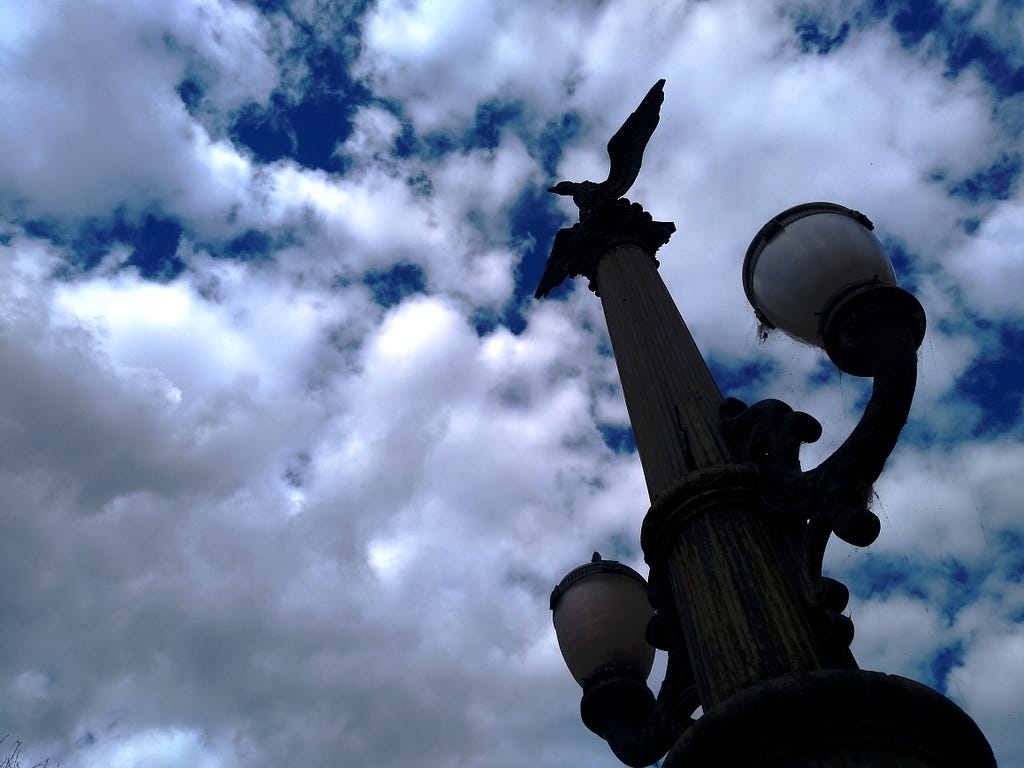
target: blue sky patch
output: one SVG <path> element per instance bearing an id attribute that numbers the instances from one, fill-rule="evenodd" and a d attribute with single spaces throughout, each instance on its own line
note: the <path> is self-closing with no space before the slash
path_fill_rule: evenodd
<path id="1" fill-rule="evenodd" d="M 932 658 L 928 672 L 929 672 L 931 679 L 922 681 L 939 691 L 947 691 L 947 681 L 952 670 L 963 664 L 964 650 L 962 642 L 957 642 L 940 649 L 938 653 Z"/>
<path id="2" fill-rule="evenodd" d="M 274 101 L 282 102 L 279 96 L 275 96 L 270 107 L 264 109 L 255 104 L 251 104 L 244 109 L 229 129 L 229 134 L 234 142 L 250 150 L 259 162 L 270 163 L 289 156 L 293 151 L 296 140 L 291 131 L 291 127 L 283 116 L 283 103 L 275 108 Z"/>
<path id="3" fill-rule="evenodd" d="M 355 106 L 342 95 L 325 93 L 308 95 L 298 104 L 286 112 L 294 131 L 295 141 L 295 160 L 305 167 L 337 171 L 344 170 L 344 160 L 334 154 L 336 147 L 351 134 Z"/>
<path id="4" fill-rule="evenodd" d="M 183 228 L 176 219 L 162 218 L 152 215 L 146 215 L 141 226 L 135 233 L 133 240 L 134 249 L 128 263 L 138 268 L 144 278 L 156 280 L 171 280 L 185 269 L 185 265 L 176 255 Z"/>
<path id="5" fill-rule="evenodd" d="M 1000 433 L 1014 428 L 1019 423 L 1024 402 L 1024 361 L 1019 353 L 1024 347 L 1024 329 L 1013 325 L 1001 325 L 995 331 L 998 335 L 998 343 L 991 345 L 990 351 L 977 357 L 967 371 L 958 380 L 953 395 L 977 404 L 983 417 L 975 429 L 976 434 Z"/>
<path id="6" fill-rule="evenodd" d="M 544 189 L 531 187 L 526 189 L 513 206 L 509 216 L 509 224 L 513 242 L 532 242 L 531 247 L 525 252 L 516 272 L 515 301 L 519 305 L 525 297 L 532 297 L 538 286 L 549 256 L 556 232 L 561 228 L 570 226 L 576 222 L 567 220 L 556 204 L 555 196 Z M 568 280 L 551 293 L 550 297 L 557 298 L 567 296 L 572 282 Z"/>
<path id="7" fill-rule="evenodd" d="M 515 283 L 512 297 L 504 309 L 505 323 L 513 333 L 518 334 L 527 327 L 522 313 L 533 298 L 547 262 L 556 232 L 561 227 L 571 225 L 555 205 L 554 195 L 541 188 L 528 187 L 513 206 L 509 216 L 509 224 L 513 242 L 529 244 L 515 270 Z M 566 280 L 544 299 L 563 299 L 573 290 L 574 280 Z"/>
<path id="8" fill-rule="evenodd" d="M 272 238 L 264 232 L 256 229 L 250 229 L 228 242 L 224 249 L 225 255 L 244 260 L 261 260 L 269 257 L 275 245 Z"/>
<path id="9" fill-rule="evenodd" d="M 288 8 L 289 4 L 288 0 L 249 0 L 249 2 L 263 13 L 286 12 Z"/>
<path id="10" fill-rule="evenodd" d="M 419 196 L 428 197 L 433 194 L 433 184 L 428 175 L 424 171 L 420 171 L 406 178 L 406 184 Z"/>
<path id="11" fill-rule="evenodd" d="M 497 327 L 502 326 L 508 330 L 514 335 L 518 335 L 526 330 L 527 324 L 524 313 L 528 302 L 534 300 L 530 297 L 521 301 L 511 300 L 499 310 L 481 307 L 476 309 L 472 316 L 472 322 L 478 336 L 482 337 L 494 331 Z"/>
<path id="12" fill-rule="evenodd" d="M 229 130 L 232 140 L 249 149 L 260 162 L 268 163 L 289 157 L 306 167 L 338 172 L 344 171 L 345 159 L 334 153 L 337 146 L 348 137 L 352 129 L 352 119 L 357 106 L 340 94 L 310 93 L 297 104 L 289 105 L 281 94 L 275 94 L 267 108 L 252 104 L 243 110 Z"/>
<path id="13" fill-rule="evenodd" d="M 521 105 L 495 100 L 482 103 L 478 106 L 474 120 L 474 126 L 463 138 L 462 145 L 468 149 L 482 148 L 487 149 L 496 149 L 500 143 L 502 131 L 508 126 L 515 123 L 521 117 L 522 111 Z"/>
<path id="14" fill-rule="evenodd" d="M 545 268 L 556 232 L 575 223 L 575 217 L 568 221 L 557 205 L 556 196 L 540 187 L 528 187 L 512 207 L 509 217 L 509 226 L 513 242 L 530 243 L 515 271 L 516 280 L 513 296 L 505 312 L 507 325 L 513 333 L 519 333 L 526 327 L 521 310 L 532 300 Z M 568 111 L 558 119 L 547 123 L 539 138 L 533 143 L 539 150 L 541 163 L 550 177 L 552 185 L 557 181 L 556 172 L 563 148 L 580 131 L 580 115 Z M 563 299 L 574 290 L 574 280 L 567 280 L 548 294 L 547 299 Z M 511 113 L 506 113 L 503 119 L 512 120 Z"/>
<path id="15" fill-rule="evenodd" d="M 628 454 L 637 452 L 637 448 L 634 434 L 630 426 L 626 425 L 604 424 L 597 424 L 598 428 L 605 444 L 609 449 L 616 453 Z"/>
<path id="16" fill-rule="evenodd" d="M 48 239 L 71 252 L 71 263 L 75 268 L 85 271 L 93 270 L 116 248 L 123 247 L 132 251 L 124 265 L 137 268 L 141 276 L 149 280 L 164 281 L 172 280 L 187 268 L 177 255 L 178 246 L 184 230 L 180 221 L 151 212 L 144 214 L 140 220 L 128 220 L 121 211 L 108 219 L 91 218 L 84 221 L 70 234 L 54 223 L 43 220 L 28 221 L 23 225 L 27 235 Z"/>
<path id="17" fill-rule="evenodd" d="M 724 397 L 734 397 L 746 401 L 749 405 L 753 404 L 750 399 L 753 392 L 763 389 L 763 381 L 774 371 L 774 365 L 769 361 L 750 361 L 736 365 L 728 366 L 713 358 L 708 360 L 708 366 Z"/>
<path id="18" fill-rule="evenodd" d="M 401 125 L 401 132 L 395 140 L 393 149 L 397 158 L 407 158 L 413 155 L 416 151 L 418 147 L 417 138 L 411 122 L 403 113 L 400 109 L 396 108 L 390 104 L 380 104 L 399 118 Z"/>
<path id="19" fill-rule="evenodd" d="M 39 219 L 41 220 L 25 220 L 21 225 L 27 235 L 31 237 L 49 240 L 58 243 L 62 243 L 65 239 L 62 234 L 61 228 L 54 221 Z"/>
<path id="20" fill-rule="evenodd" d="M 886 597 L 895 592 L 899 591 L 920 599 L 926 595 L 919 588 L 915 587 L 908 571 L 906 560 L 877 555 L 869 552 L 868 557 L 855 566 L 847 583 L 853 593 L 863 599 Z"/>
<path id="21" fill-rule="evenodd" d="M 871 14 L 876 18 L 887 19 L 904 48 L 914 48 L 930 35 L 937 37 L 945 53 L 946 77 L 957 78 L 967 67 L 976 67 L 978 72 L 1000 97 L 1006 97 L 1024 91 L 1024 67 L 1015 66 L 1006 52 L 999 50 L 990 38 L 971 29 L 975 16 L 984 11 L 979 5 L 956 8 L 945 6 L 935 0 L 874 0 Z"/>
<path id="22" fill-rule="evenodd" d="M 836 29 L 824 29 L 820 19 L 804 18 L 797 22 L 795 29 L 803 53 L 827 54 L 839 47 L 847 40 L 851 28 L 850 21 L 845 21 Z"/>
<path id="23" fill-rule="evenodd" d="M 912 293 L 917 293 L 917 283 L 915 271 L 915 265 L 917 261 L 901 241 L 890 238 L 886 238 L 882 243 L 883 247 L 893 266 L 899 285 Z"/>
<path id="24" fill-rule="evenodd" d="M 425 291 L 426 284 L 424 272 L 419 266 L 408 263 L 399 263 L 387 269 L 367 273 L 363 280 L 371 291 L 376 302 L 386 308 L 393 307 L 409 296 Z"/>
<path id="25" fill-rule="evenodd" d="M 54 242 L 68 247 L 71 252 L 71 260 L 74 266 L 84 271 L 94 269 L 112 249 L 127 238 L 128 228 L 119 216 L 113 220 L 104 221 L 94 218 L 83 221 L 79 226 L 77 231 L 69 240 L 55 227 L 51 229 L 49 222 L 41 221 L 31 222 L 26 225 L 26 233 L 38 237 L 46 237 Z"/>
<path id="26" fill-rule="evenodd" d="M 876 10 L 896 10 L 892 17 L 891 25 L 905 47 L 912 47 L 920 42 L 927 35 L 940 29 L 944 21 L 943 9 L 936 0 L 899 0 L 891 2 L 884 0 L 876 0 L 875 6 Z"/>
<path id="27" fill-rule="evenodd" d="M 471 318 L 471 322 L 477 335 L 482 338 L 495 331 L 502 323 L 502 319 L 500 315 L 492 309 L 482 308 L 477 308 L 474 312 Z"/>
<path id="28" fill-rule="evenodd" d="M 999 96 L 1006 97 L 1024 91 L 1024 67 L 1016 67 L 1011 63 L 1006 54 L 996 49 L 990 40 L 979 34 L 966 32 L 950 35 L 946 64 L 950 76 L 958 76 L 966 67 L 975 66 L 986 82 L 990 84 Z"/>
<path id="29" fill-rule="evenodd" d="M 1022 169 L 1022 160 L 1019 154 L 1004 155 L 996 162 L 971 176 L 952 185 L 949 190 L 950 194 L 974 202 L 990 199 L 1006 200 L 1012 195 Z"/>
<path id="30" fill-rule="evenodd" d="M 455 151 L 460 148 L 459 144 L 453 137 L 446 133 L 440 132 L 435 132 L 423 136 L 421 141 L 414 143 L 420 154 L 427 158 L 436 158 Z"/>
<path id="31" fill-rule="evenodd" d="M 949 617 L 954 617 L 961 609 L 970 604 L 978 598 L 984 580 L 987 575 L 985 571 L 969 568 L 957 558 L 950 557 L 944 559 L 940 564 L 943 582 L 949 590 L 941 607 Z"/>
<path id="32" fill-rule="evenodd" d="M 1004 529 L 995 532 L 991 535 L 1003 555 L 1010 554 L 1012 559 L 1007 565 L 1006 575 L 1009 580 L 1019 583 L 1024 581 L 1024 538 L 1019 531 Z"/>
<path id="33" fill-rule="evenodd" d="M 249 149 L 260 162 L 270 162 L 289 157 L 305 167 L 344 173 L 346 161 L 334 151 L 351 133 L 355 114 L 359 107 L 371 102 L 371 96 L 364 86 L 351 79 L 347 69 L 347 58 L 356 55 L 358 48 L 348 50 L 344 47 L 317 41 L 314 27 L 299 24 L 299 29 L 305 33 L 290 53 L 301 55 L 308 70 L 304 93 L 298 102 L 281 90 L 273 94 L 266 108 L 252 103 L 243 108 L 229 129 L 232 140 Z M 190 92 L 188 86 L 181 84 L 178 91 L 184 100 Z M 350 19 L 349 27 L 358 31 L 360 18 Z"/>
<path id="34" fill-rule="evenodd" d="M 197 107 L 203 96 L 203 90 L 200 84 L 194 79 L 188 78 L 178 84 L 176 91 L 190 113 L 194 115 Z"/>
<path id="35" fill-rule="evenodd" d="M 562 156 L 564 146 L 570 145 L 580 132 L 582 128 L 582 118 L 578 113 L 571 111 L 563 114 L 560 118 L 548 122 L 538 138 L 536 145 L 539 151 L 541 163 L 546 173 L 556 181 L 558 163 Z"/>
<path id="36" fill-rule="evenodd" d="M 837 386 L 843 373 L 824 355 L 817 362 L 814 369 L 809 375 L 808 380 L 816 385 L 825 386 Z"/>

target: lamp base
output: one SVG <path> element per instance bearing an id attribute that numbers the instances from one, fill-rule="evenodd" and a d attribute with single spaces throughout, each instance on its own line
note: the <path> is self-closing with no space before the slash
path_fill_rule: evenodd
<path id="1" fill-rule="evenodd" d="M 584 683 L 584 693 L 581 703 L 581 718 L 588 729 L 603 737 L 611 730 L 625 726 L 638 730 L 646 721 L 655 704 L 655 697 L 642 677 L 626 664 L 612 664 L 594 671 Z"/>
<path id="2" fill-rule="evenodd" d="M 844 291 L 830 301 L 822 314 L 821 331 L 825 349 L 833 363 L 843 372 L 860 377 L 874 376 L 893 343 L 910 344 L 915 351 L 923 340 L 926 324 L 925 312 L 919 301 L 911 294 L 901 288 L 877 283 L 869 283 Z"/>
<path id="3" fill-rule="evenodd" d="M 856 670 L 826 670 L 793 674 L 756 684 L 708 711 L 676 742 L 663 763 L 664 768 L 913 768 L 996 768 L 991 748 L 973 720 L 949 699 L 914 681 L 894 675 Z"/>

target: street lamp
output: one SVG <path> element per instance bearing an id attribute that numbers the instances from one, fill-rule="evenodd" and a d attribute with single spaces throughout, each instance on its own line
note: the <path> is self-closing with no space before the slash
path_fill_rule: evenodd
<path id="1" fill-rule="evenodd" d="M 653 614 L 647 595 L 647 583 L 636 571 L 618 562 L 602 560 L 596 552 L 591 562 L 571 571 L 554 590 L 550 602 L 555 630 L 563 656 L 574 678 L 584 687 L 596 670 L 613 670 L 618 674 L 644 682 L 650 673 L 655 653 L 645 638 L 646 627 Z"/>
<path id="2" fill-rule="evenodd" d="M 877 348 L 896 328 L 908 332 L 915 348 L 920 345 L 925 329 L 924 310 L 912 295 L 897 287 L 895 271 L 880 242 L 872 235 L 873 223 L 861 213 L 833 203 L 814 202 L 792 207 L 770 220 L 756 236 L 748 249 L 743 268 L 743 286 L 757 317 L 765 329 L 777 328 L 798 340 L 824 349 L 839 368 L 850 375 L 869 376 L 893 354 Z"/>
<path id="3" fill-rule="evenodd" d="M 606 182 L 562 182 L 550 191 L 571 195 L 580 209 L 580 223 L 558 232 L 537 296 L 543 296 L 568 275 L 584 275 L 600 297 L 651 501 L 641 532 L 641 546 L 651 571 L 645 591 L 642 576 L 618 563 L 599 559 L 572 571 L 552 592 L 551 605 L 558 641 L 573 677 L 582 685 L 581 719 L 629 766 L 648 766 L 664 757 L 666 767 L 730 766 L 877 767 L 995 766 L 991 748 L 973 721 L 951 701 L 924 686 L 901 677 L 860 670 L 849 649 L 854 627 L 844 611 L 850 594 L 845 586 L 821 574 L 825 547 L 832 534 L 863 547 L 879 536 L 879 520 L 867 508 L 873 486 L 907 418 L 916 382 L 916 355 L 925 331 L 925 313 L 916 299 L 897 285 L 893 268 L 865 215 L 833 203 L 809 203 L 788 209 L 765 224 L 749 246 L 743 268 L 744 289 L 764 330 L 775 328 L 822 349 L 847 374 L 872 377 L 872 393 L 861 419 L 846 441 L 818 467 L 804 472 L 799 463 L 799 445 L 817 440 L 822 428 L 814 418 L 775 399 L 749 405 L 722 396 L 659 274 L 655 254 L 675 230 L 621 197 L 636 178 L 645 145 L 657 123 L 664 81 L 660 80 L 609 143 L 612 169 Z M 668 651 L 667 674 L 656 699 L 645 683 L 654 647 Z"/>

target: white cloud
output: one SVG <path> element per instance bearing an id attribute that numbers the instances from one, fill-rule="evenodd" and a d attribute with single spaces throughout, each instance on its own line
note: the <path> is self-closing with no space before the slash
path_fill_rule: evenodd
<path id="1" fill-rule="evenodd" d="M 1024 282 L 1024 261 L 1019 257 L 1024 215 L 1024 200 L 1018 195 L 995 206 L 982 222 L 975 236 L 963 239 L 955 250 L 950 248 L 945 264 L 956 284 L 963 292 L 967 304 L 981 316 L 1015 324 L 1020 323 L 1021 307 L 1015 286 Z"/>
<path id="2" fill-rule="evenodd" d="M 402 127 L 400 122 L 394 114 L 378 107 L 363 107 L 356 114 L 353 120 L 353 128 L 352 133 L 339 150 L 344 154 L 351 155 L 365 162 L 372 160 L 373 164 L 386 166 L 392 163 L 391 158 L 395 142 L 401 132 Z"/>
<path id="3" fill-rule="evenodd" d="M 154 729 L 117 740 L 113 743 L 84 750 L 84 760 L 78 764 L 85 768 L 140 768 L 144 766 L 155 768 L 173 768 L 184 765 L 196 766 L 196 768 L 226 768 L 237 764 L 228 751 L 211 749 L 198 731 L 167 729 Z"/>
<path id="4" fill-rule="evenodd" d="M 876 488 L 887 518 L 887 533 L 873 546 L 873 550 L 920 557 L 954 557 L 962 561 L 981 564 L 993 557 L 992 544 L 986 539 L 1000 531 L 1018 528 L 1016 474 L 1024 458 L 1024 452 L 1016 440 L 1006 440 L 962 444 L 952 451 L 902 449 L 889 463 Z"/>
<path id="5" fill-rule="evenodd" d="M 985 732 L 1005 764 L 1016 764 L 1024 759 L 1019 737 L 1019 714 L 1024 704 L 1020 671 L 1024 665 L 1024 634 L 1018 629 L 1005 635 L 989 637 L 983 642 L 972 648 L 958 674 L 965 706 L 985 725 Z"/>
<path id="6" fill-rule="evenodd" d="M 190 117 L 174 89 L 189 73 L 189 61 L 201 62 L 209 75 L 207 96 L 221 112 L 236 109 L 248 100 L 265 101 L 277 81 L 277 69 L 267 52 L 274 42 L 271 27 L 254 9 L 229 2 L 173 3 L 158 7 L 144 4 L 67 3 L 53 2 L 24 7 L 19 15 L 29 20 L 5 47 L 5 84 L 0 91 L 0 104 L 8 117 L 0 131 L 0 142 L 10 150 L 0 178 L 5 188 L 3 201 L 29 217 L 54 219 L 109 215 L 118 206 L 132 216 L 149 207 L 193 218 L 197 227 L 221 229 L 233 206 L 244 202 L 239 193 L 248 173 L 247 162 L 221 139 L 211 138 L 206 129 Z"/>
<path id="7" fill-rule="evenodd" d="M 855 624 L 856 632 L 852 648 L 860 663 L 871 669 L 877 669 L 919 680 L 930 676 L 929 661 L 938 650 L 942 642 L 937 615 L 924 601 L 904 595 L 894 595 L 881 599 L 852 604 L 850 611 Z"/>
<path id="8" fill-rule="evenodd" d="M 367 19 L 362 55 L 354 70 L 380 96 L 399 99 L 421 133 L 449 130 L 471 121 L 479 104 L 493 98 L 515 102 L 525 99 L 555 111 L 564 95 L 566 81 L 573 77 L 581 26 L 595 13 L 584 4 L 561 2 L 544 12 L 560 22 L 537 24 L 537 10 L 527 5 L 499 6 L 456 0 L 439 0 L 416 4 L 385 2 L 376 4 Z"/>

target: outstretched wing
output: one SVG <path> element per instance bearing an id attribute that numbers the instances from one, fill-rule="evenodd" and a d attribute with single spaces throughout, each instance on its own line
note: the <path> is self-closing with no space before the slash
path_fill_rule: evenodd
<path id="1" fill-rule="evenodd" d="M 664 100 L 663 86 L 666 80 L 660 79 L 649 91 L 635 111 L 628 117 L 620 128 L 609 141 L 607 147 L 610 160 L 609 178 L 600 185 L 612 200 L 624 195 L 634 183 L 639 173 L 645 148 L 658 124 L 660 117 L 660 107 Z"/>
<path id="2" fill-rule="evenodd" d="M 536 300 L 542 298 L 560 285 L 564 280 L 570 276 L 570 272 L 567 266 L 571 261 L 572 243 L 572 228 L 564 228 L 556 231 L 552 249 L 535 293 Z"/>

